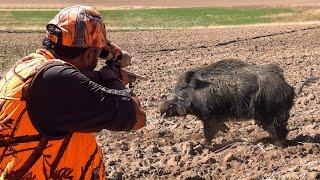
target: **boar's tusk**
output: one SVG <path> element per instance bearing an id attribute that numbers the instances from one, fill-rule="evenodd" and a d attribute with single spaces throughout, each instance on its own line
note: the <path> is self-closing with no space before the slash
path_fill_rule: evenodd
<path id="1" fill-rule="evenodd" d="M 183 100 L 185 99 L 179 96 L 177 96 L 178 100 Z"/>
<path id="2" fill-rule="evenodd" d="M 168 113 L 165 112 L 161 113 L 161 118 L 167 118 L 167 114 Z"/>

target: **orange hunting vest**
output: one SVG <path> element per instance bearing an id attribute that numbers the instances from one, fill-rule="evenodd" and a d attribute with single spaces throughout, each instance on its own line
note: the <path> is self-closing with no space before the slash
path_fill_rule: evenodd
<path id="1" fill-rule="evenodd" d="M 55 140 L 46 137 L 38 132 L 32 124 L 26 109 L 26 102 L 28 95 L 30 83 L 35 75 L 46 65 L 52 63 L 66 63 L 59 60 L 54 60 L 54 58 L 48 51 L 41 49 L 17 62 L 14 66 L 0 81 L 0 180 L 5 179 L 12 179 L 16 180 L 27 179 L 35 179 L 39 180 L 54 179 L 105 179 L 105 171 L 103 161 L 102 152 L 100 148 L 97 144 L 93 133 L 75 133 L 63 139 Z"/>

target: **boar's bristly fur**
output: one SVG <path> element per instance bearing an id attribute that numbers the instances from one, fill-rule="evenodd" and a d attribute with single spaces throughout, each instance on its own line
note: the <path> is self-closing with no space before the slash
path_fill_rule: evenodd
<path id="1" fill-rule="evenodd" d="M 256 123 L 266 130 L 279 145 L 286 141 L 288 131 L 286 126 L 295 95 L 294 88 L 289 85 L 285 80 L 281 69 L 275 65 L 261 65 L 261 66 L 249 64 L 239 60 L 231 59 L 225 59 L 209 65 L 185 71 L 179 77 L 174 87 L 172 96 L 163 102 L 160 111 L 165 117 L 176 116 L 184 116 L 191 113 L 203 121 L 205 138 L 207 142 L 211 142 L 216 132 L 220 130 L 224 131 L 228 129 L 224 122 L 231 120 L 243 120 L 254 119 Z"/>

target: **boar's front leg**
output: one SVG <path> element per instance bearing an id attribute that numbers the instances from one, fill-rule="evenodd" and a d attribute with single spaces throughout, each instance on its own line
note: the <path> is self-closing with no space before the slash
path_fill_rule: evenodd
<path id="1" fill-rule="evenodd" d="M 289 132 L 286 126 L 287 126 L 287 121 L 289 117 L 289 115 L 279 115 L 278 117 L 274 117 L 273 120 L 272 125 L 268 127 L 268 130 L 272 136 L 275 142 L 273 143 L 277 146 L 283 147 L 287 146 L 287 142 L 286 138 Z"/>
<path id="2" fill-rule="evenodd" d="M 218 127 L 221 132 L 226 133 L 230 130 L 229 129 L 227 125 L 224 123 L 222 122 L 218 124 L 219 126 Z"/>
<path id="3" fill-rule="evenodd" d="M 283 113 L 278 113 L 275 115 L 271 116 L 267 116 L 257 115 L 255 119 L 257 124 L 259 125 L 270 134 L 274 141 L 274 145 L 282 147 L 284 147 L 287 145 L 287 141 L 286 138 L 289 132 L 286 126 L 287 126 L 287 122 L 289 118 L 289 112 L 285 112 Z"/>
<path id="4" fill-rule="evenodd" d="M 203 123 L 203 130 L 205 139 L 205 143 L 207 144 L 211 144 L 212 140 L 217 133 L 219 131 L 226 132 L 230 129 L 222 122 L 217 122 L 210 120 L 204 120 Z"/>

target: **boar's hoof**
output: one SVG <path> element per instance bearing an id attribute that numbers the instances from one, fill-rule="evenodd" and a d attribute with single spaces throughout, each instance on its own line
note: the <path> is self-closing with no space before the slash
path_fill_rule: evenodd
<path id="1" fill-rule="evenodd" d="M 222 123 L 220 125 L 220 131 L 224 133 L 227 133 L 229 130 L 228 126 L 226 124 Z"/>
<path id="2" fill-rule="evenodd" d="M 274 145 L 278 147 L 282 147 L 282 148 L 287 146 L 288 142 L 287 144 L 287 140 L 276 140 L 274 144 Z"/>
<path id="3" fill-rule="evenodd" d="M 209 148 L 212 146 L 212 141 L 210 140 L 209 140 L 206 139 L 202 140 L 201 144 L 205 145 L 204 146 L 204 147 Z"/>

